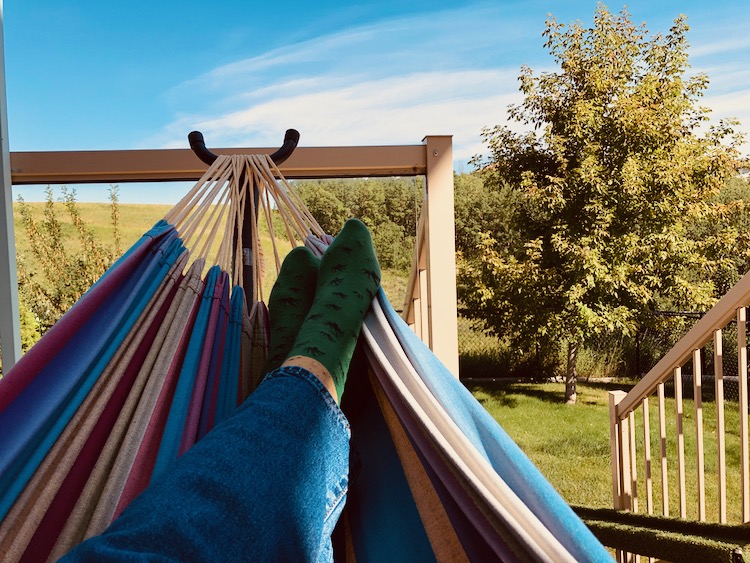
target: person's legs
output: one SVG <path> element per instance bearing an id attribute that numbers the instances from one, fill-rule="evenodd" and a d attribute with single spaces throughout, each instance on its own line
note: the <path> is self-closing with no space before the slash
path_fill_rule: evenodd
<path id="1" fill-rule="evenodd" d="M 364 315 L 380 281 L 377 260 L 360 261 L 362 256 L 374 256 L 369 234 L 361 223 L 350 221 L 325 255 L 320 268 L 315 299 L 283 366 L 269 374 L 237 413 L 216 427 L 179 459 L 173 471 L 148 487 L 102 535 L 89 539 L 65 556 L 68 561 L 136 560 L 140 559 L 185 561 L 270 560 L 312 561 L 331 560 L 330 536 L 344 503 L 348 483 L 349 425 L 333 397 L 339 397 Z M 361 258 L 352 263 L 349 258 L 356 247 Z M 338 315 L 345 308 L 355 314 Z M 344 302 L 346 296 L 358 301 Z M 338 303 L 339 310 L 327 306 Z"/>
<path id="2" fill-rule="evenodd" d="M 103 534 L 84 542 L 67 556 L 66 561 L 131 561 L 138 558 L 180 561 L 227 561 L 258 560 L 317 561 L 328 545 L 330 535 L 343 505 L 348 482 L 349 426 L 343 414 L 318 379 L 301 368 L 285 367 L 270 373 L 238 412 L 211 431 L 178 460 L 173 471 L 148 487 Z"/>

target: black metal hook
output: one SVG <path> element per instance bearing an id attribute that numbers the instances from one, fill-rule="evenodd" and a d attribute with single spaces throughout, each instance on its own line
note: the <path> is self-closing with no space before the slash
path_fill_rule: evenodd
<path id="1" fill-rule="evenodd" d="M 233 245 L 241 244 L 243 251 L 243 275 L 246 283 L 250 283 L 253 278 L 253 261 L 252 257 L 253 237 L 257 222 L 259 195 L 258 187 L 253 185 L 252 189 L 253 199 L 255 203 L 255 216 L 247 211 L 250 206 L 249 197 L 246 203 L 246 210 L 240 238 L 233 234 Z M 297 146 L 301 134 L 292 128 L 286 131 L 283 145 L 270 156 L 274 163 L 279 165 L 289 158 Z M 190 147 L 199 159 L 210 166 L 219 157 L 206 148 L 205 141 L 202 133 L 198 131 L 192 131 L 188 136 Z M 244 170 L 240 180 L 240 185 L 245 184 L 242 179 L 244 175 Z M 249 295 L 254 295 L 251 291 Z"/>
<path id="2" fill-rule="evenodd" d="M 298 145 L 300 134 L 296 129 L 288 129 L 285 134 L 284 141 L 281 147 L 276 151 L 270 155 L 275 164 L 279 165 L 289 158 Z M 192 131 L 188 136 L 189 144 L 194 153 L 206 164 L 211 165 L 215 161 L 218 156 L 207 149 L 204 138 L 202 133 L 198 131 Z"/>

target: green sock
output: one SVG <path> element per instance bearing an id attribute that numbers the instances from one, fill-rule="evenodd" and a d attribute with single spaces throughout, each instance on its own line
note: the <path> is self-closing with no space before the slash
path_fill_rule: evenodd
<path id="1" fill-rule="evenodd" d="M 340 403 L 348 369 L 365 315 L 379 287 L 381 274 L 369 232 L 361 221 L 350 218 L 328 249 L 321 260 L 314 302 L 288 356 L 302 355 L 312 358 L 323 364 L 332 376 Z"/>
<path id="2" fill-rule="evenodd" d="M 319 261 L 307 247 L 296 247 L 288 254 L 283 263 L 268 302 L 270 321 L 270 341 L 269 356 L 263 373 L 267 373 L 279 367 L 288 356 L 303 322 L 313 302 L 318 275 Z"/>

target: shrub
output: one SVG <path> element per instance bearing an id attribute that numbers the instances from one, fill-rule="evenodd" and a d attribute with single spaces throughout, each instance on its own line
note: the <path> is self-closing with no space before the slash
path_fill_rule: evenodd
<path id="1" fill-rule="evenodd" d="M 41 218 L 33 212 L 32 207 L 19 198 L 18 207 L 22 224 L 29 242 L 29 253 L 18 255 L 19 298 L 34 318 L 38 332 L 43 335 L 102 275 L 120 252 L 118 192 L 114 186 L 109 190 L 112 209 L 111 219 L 114 233 L 112 246 L 99 242 L 95 235 L 82 218 L 76 202 L 76 191 L 62 187 L 62 203 L 67 213 L 70 224 L 59 217 L 59 203 L 55 202 L 52 187 L 46 189 L 46 199 Z M 72 226 L 73 234 L 72 238 L 65 233 Z"/>

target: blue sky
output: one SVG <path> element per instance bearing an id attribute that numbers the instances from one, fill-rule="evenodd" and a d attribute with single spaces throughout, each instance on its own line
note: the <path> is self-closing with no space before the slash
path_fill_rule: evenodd
<path id="1" fill-rule="evenodd" d="M 287 127 L 299 129 L 303 146 L 391 144 L 416 144 L 427 134 L 452 134 L 457 169 L 481 149 L 481 127 L 505 123 L 507 104 L 519 101 L 516 76 L 524 63 L 537 71 L 552 70 L 541 36 L 547 14 L 552 13 L 560 22 L 591 21 L 596 1 L 529 1 L 455 2 L 440 0 L 357 2 L 336 1 L 264 3 L 229 1 L 203 2 L 159 0 L 129 2 L 20 0 L 4 3 L 4 23 L 10 147 L 14 151 L 187 147 L 186 134 L 195 128 L 203 131 L 210 146 L 273 146 L 279 144 Z M 716 118 L 734 116 L 742 121 L 742 130 L 750 134 L 750 13 L 744 0 L 718 2 L 641 0 L 627 4 L 635 22 L 645 21 L 650 32 L 666 32 L 679 12 L 689 16 L 692 70 L 709 73 L 711 84 L 704 101 Z M 121 201 L 173 202 L 184 188 L 121 185 Z M 80 200 L 103 200 L 106 196 L 106 186 L 78 187 Z M 41 188 L 16 188 L 29 201 L 41 197 Z M 609 3 L 612 12 L 624 5 Z"/>

